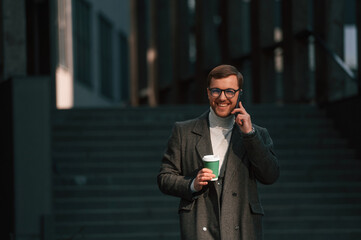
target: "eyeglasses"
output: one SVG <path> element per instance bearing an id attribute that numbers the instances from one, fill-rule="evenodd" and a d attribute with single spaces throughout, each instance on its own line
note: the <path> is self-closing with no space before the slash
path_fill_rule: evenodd
<path id="1" fill-rule="evenodd" d="M 239 95 L 240 94 L 242 94 L 242 90 L 240 89 L 234 90 L 236 89 L 231 89 L 231 88 L 223 90 L 218 88 L 208 88 L 210 91 L 212 97 L 217 98 L 223 93 L 221 92 L 224 92 L 226 97 L 227 98 L 229 99 L 234 97 L 237 91 L 240 91 Z"/>

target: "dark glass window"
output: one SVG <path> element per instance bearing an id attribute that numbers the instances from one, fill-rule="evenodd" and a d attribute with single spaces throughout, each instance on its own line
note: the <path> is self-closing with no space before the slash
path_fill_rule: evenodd
<path id="1" fill-rule="evenodd" d="M 119 34 L 120 42 L 120 97 L 122 102 L 129 102 L 129 54 L 128 50 L 129 46 L 128 45 L 128 41 L 126 36 L 123 32 Z"/>
<path id="2" fill-rule="evenodd" d="M 92 86 L 91 71 L 91 9 L 90 5 L 86 2 L 82 0 L 73 0 L 73 22 L 74 20 L 73 29 L 73 33 L 74 39 L 73 43 L 74 61 L 74 71 L 75 79 L 84 84 L 90 87 Z"/>
<path id="3" fill-rule="evenodd" d="M 113 70 L 112 66 L 113 62 L 112 55 L 112 26 L 110 22 L 106 18 L 99 14 L 99 53 L 100 75 L 100 89 L 102 94 L 107 97 L 113 99 Z"/>

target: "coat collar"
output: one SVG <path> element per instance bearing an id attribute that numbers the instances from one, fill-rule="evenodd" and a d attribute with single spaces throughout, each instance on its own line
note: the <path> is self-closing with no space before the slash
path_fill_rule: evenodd
<path id="1" fill-rule="evenodd" d="M 245 152 L 242 142 L 242 137 L 239 129 L 236 123 L 232 131 L 232 135 L 227 155 L 228 159 L 227 161 L 226 172 L 227 178 L 232 178 L 236 172 L 237 166 L 244 156 Z M 209 124 L 208 115 L 209 117 L 209 110 L 208 110 L 198 118 L 198 120 L 194 126 L 192 130 L 193 134 L 199 135 L 199 139 L 196 145 L 196 150 L 199 155 L 200 162 L 204 155 L 214 154 L 212 148 L 210 135 Z"/>
<path id="2" fill-rule="evenodd" d="M 209 123 L 208 117 L 209 113 L 209 110 L 200 116 L 194 127 L 192 131 L 194 134 L 199 135 L 199 139 L 195 146 L 200 158 L 200 160 L 204 157 L 202 156 L 213 154 L 213 153 L 210 136 Z"/>

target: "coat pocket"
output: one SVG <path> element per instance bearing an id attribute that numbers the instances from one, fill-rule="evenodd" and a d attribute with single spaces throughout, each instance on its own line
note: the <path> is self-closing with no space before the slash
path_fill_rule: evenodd
<path id="1" fill-rule="evenodd" d="M 194 205 L 195 201 L 190 201 L 183 199 L 182 198 L 179 204 L 178 213 L 184 212 L 184 211 L 188 212 L 192 210 Z"/>
<path id="2" fill-rule="evenodd" d="M 258 214 L 263 216 L 264 215 L 264 211 L 262 206 L 261 203 L 250 203 L 251 212 L 254 214 Z"/>

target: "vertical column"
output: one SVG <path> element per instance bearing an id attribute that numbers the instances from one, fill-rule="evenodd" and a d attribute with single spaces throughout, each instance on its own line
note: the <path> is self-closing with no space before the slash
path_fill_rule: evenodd
<path id="1" fill-rule="evenodd" d="M 242 73 L 244 77 L 245 82 L 243 86 L 244 95 L 243 96 L 244 102 L 248 103 L 252 103 L 253 96 L 252 95 L 252 73 L 251 60 L 244 57 L 248 56 L 251 52 L 251 16 L 250 9 L 251 1 L 247 0 L 228 0 L 228 13 L 227 15 L 229 19 L 228 22 L 228 44 L 226 44 L 228 47 L 229 55 L 232 64 L 236 66 Z"/>
<path id="2" fill-rule="evenodd" d="M 50 118 L 50 77 L 27 77 L 17 78 L 15 77 L 11 79 L 12 85 L 12 94 L 13 142 L 14 146 L 13 150 L 14 164 L 14 190 L 15 198 L 14 202 L 15 208 L 15 239 L 28 239 L 41 240 L 42 225 L 41 218 L 48 215 L 51 222 L 52 208 L 52 173 L 51 144 L 50 133 L 51 129 Z M 45 231 L 52 231 L 50 228 Z"/>
<path id="3" fill-rule="evenodd" d="M 50 10 L 50 4 L 48 0 L 37 1 L 33 0 L 26 0 L 26 16 L 27 14 L 26 24 L 29 29 L 27 32 L 27 70 L 28 74 L 33 75 L 50 75 L 50 43 L 49 39 L 50 29 Z"/>
<path id="4" fill-rule="evenodd" d="M 273 49 L 267 50 L 274 42 L 274 1 L 264 0 L 253 0 L 251 3 L 251 29 L 252 55 L 251 53 L 252 65 L 252 77 L 253 99 L 254 103 L 274 102 L 276 97 L 275 75 L 274 58 Z"/>
<path id="5" fill-rule="evenodd" d="M 230 34 L 229 30 L 230 30 L 229 26 L 232 20 L 230 14 L 227 13 L 229 13 L 229 9 L 230 1 L 228 0 L 222 0 L 224 1 L 219 1 L 220 7 L 219 5 L 221 21 L 219 34 L 220 46 L 221 55 L 222 63 L 229 63 L 230 59 L 230 48 L 229 44 L 230 40 Z M 235 15 L 239 17 L 239 14 Z"/>
<path id="6" fill-rule="evenodd" d="M 333 52 L 337 55 L 342 59 L 344 58 L 344 8 L 345 2 L 336 0 L 328 0 L 327 3 L 328 14 L 326 19 L 328 26 L 326 26 L 327 31 L 326 40 L 327 44 Z M 335 61 L 329 58 L 328 62 L 329 66 L 328 70 L 330 74 L 329 77 L 329 100 L 341 98 L 347 94 L 347 87 L 349 79 L 347 79 L 347 75 L 345 73 Z"/>
<path id="7" fill-rule="evenodd" d="M 136 12 L 137 6 L 137 0 L 136 2 L 135 0 L 130 2 L 131 10 L 131 30 L 129 38 L 130 52 L 130 63 L 131 61 L 130 68 L 130 90 L 131 92 L 130 97 L 130 101 L 132 106 L 136 106 L 139 104 L 138 87 L 138 77 L 139 79 L 138 72 L 138 54 L 137 41 L 138 37 L 137 30 L 137 10 Z"/>
<path id="8" fill-rule="evenodd" d="M 16 76 L 24 77 L 26 73 L 26 6 L 25 0 L 0 0 L 0 92 L 0 107 L 1 115 L 0 119 L 1 139 L 3 143 L 0 152 L 0 156 L 3 162 L 1 171 L 2 181 L 2 195 L 4 199 L 1 210 L 2 214 L 1 219 L 3 223 L 2 230 L 0 237 L 6 239 L 13 237 L 16 232 L 19 232 L 19 220 L 16 215 L 20 212 L 16 203 L 18 193 L 15 188 L 15 178 L 18 177 L 18 170 L 15 165 L 15 147 L 17 139 L 14 137 L 14 133 L 16 125 L 14 122 L 14 112 L 15 112 L 13 100 L 14 96 L 13 89 L 13 82 L 12 78 Z M 26 117 L 24 120 L 28 121 Z"/>
<path id="9" fill-rule="evenodd" d="M 360 12 L 361 6 L 361 1 L 354 1 L 356 2 L 356 6 L 355 10 L 356 14 L 356 19 L 357 37 L 357 49 L 358 49 L 357 53 L 358 71 L 357 77 L 358 79 L 358 95 L 361 96 L 361 16 Z"/>
<path id="10" fill-rule="evenodd" d="M 327 61 L 326 53 L 316 42 L 315 51 L 315 66 L 316 64 L 315 73 L 315 77 L 316 101 L 319 103 L 326 102 L 328 98 L 328 76 L 326 60 Z M 314 30 L 315 34 L 322 39 L 326 39 L 326 13 L 325 4 L 326 6 L 325 0 L 319 0 L 313 2 L 313 6 Z"/>
<path id="11" fill-rule="evenodd" d="M 344 2 L 335 0 L 321 0 L 319 1 L 314 1 L 314 24 L 315 34 L 323 40 L 333 53 L 339 56 L 343 56 L 343 16 Z M 318 103 L 323 103 L 336 98 L 342 97 L 345 86 L 345 75 L 337 64 L 331 58 L 326 55 L 326 50 L 316 45 L 316 98 Z"/>
<path id="12" fill-rule="evenodd" d="M 204 6 L 205 5 L 203 1 L 199 0 L 196 1 L 195 20 L 196 43 L 196 61 L 195 68 L 196 66 L 195 73 L 195 81 L 194 85 L 195 85 L 194 89 L 192 89 L 191 95 L 195 95 L 195 101 L 196 103 L 200 103 L 203 99 L 200 93 L 200 92 L 197 95 L 197 91 L 199 91 L 207 86 L 201 81 L 205 78 L 206 74 L 204 70 L 203 71 L 204 61 L 204 52 L 203 43 L 205 36 L 204 29 L 203 24 L 204 26 L 204 17 L 205 11 L 203 10 Z"/>
<path id="13" fill-rule="evenodd" d="M 284 76 L 283 80 L 284 98 L 284 102 L 306 102 L 310 100 L 308 95 L 309 91 L 310 72 L 308 62 L 308 39 L 305 35 L 303 38 L 297 38 L 296 35 L 300 35 L 301 32 L 307 30 L 309 26 L 309 20 L 310 14 L 308 0 L 289 0 L 287 1 L 282 1 L 282 19 L 283 41 L 283 56 Z"/>
<path id="14" fill-rule="evenodd" d="M 197 49 L 196 72 L 196 78 L 194 92 L 193 94 L 197 103 L 202 103 L 207 101 L 205 92 L 206 90 L 206 77 L 209 71 L 216 65 L 220 63 L 220 54 L 218 38 L 217 27 L 217 20 L 216 11 L 217 9 L 216 0 L 202 1 L 204 0 L 196 0 L 196 43 Z"/>
<path id="15" fill-rule="evenodd" d="M 170 2 L 167 0 L 152 0 L 151 5 L 151 28 L 150 46 L 148 50 L 148 57 L 149 79 L 149 104 L 153 106 L 157 105 L 159 101 L 159 86 L 170 85 L 172 78 L 171 37 L 170 16 Z"/>
<path id="16" fill-rule="evenodd" d="M 189 25 L 189 14 L 187 1 L 171 1 L 171 7 L 172 39 L 173 66 L 173 79 L 171 88 L 172 102 L 175 103 L 181 103 L 185 102 L 185 97 L 181 90 L 182 86 L 181 82 L 189 77 L 189 36 L 190 32 Z"/>
<path id="17" fill-rule="evenodd" d="M 26 19 L 25 0 L 2 0 L 2 12 L 0 24 L 2 25 L 2 53 L 3 61 L 2 59 L 3 69 L 3 79 L 5 80 L 12 76 L 25 76 L 27 71 L 26 54 Z"/>
<path id="18" fill-rule="evenodd" d="M 245 1 L 235 0 L 224 0 L 220 1 L 221 17 L 220 42 L 221 40 L 220 46 L 221 48 L 222 62 L 234 62 L 234 60 L 241 57 L 249 52 L 251 48 L 246 45 L 250 43 L 248 30 L 249 20 L 247 14 L 248 11 L 244 11 L 245 9 Z"/>
<path id="19" fill-rule="evenodd" d="M 4 1 L 0 0 L 0 35 L 0 82 L 1 84 L 4 80 L 4 52 L 3 48 L 4 46 L 3 41 L 4 37 L 3 30 L 3 2 Z"/>
<path id="20" fill-rule="evenodd" d="M 51 185 L 52 165 L 50 150 L 50 81 L 50 77 L 27 77 L 27 39 L 26 35 L 27 29 L 31 31 L 35 26 L 33 22 L 27 22 L 26 6 L 30 16 L 33 12 L 35 1 L 15 0 L 1 0 L 1 21 L 2 55 L 3 71 L 2 76 L 4 80 L 1 84 L 1 97 L 0 101 L 1 109 L 1 123 L 6 123 L 3 133 L 2 140 L 6 141 L 6 149 L 1 149 L 1 158 L 4 162 L 2 172 L 2 179 L 6 186 L 2 189 L 6 201 L 3 206 L 7 208 L 3 213 L 2 220 L 4 220 L 5 233 L 1 237 L 5 239 L 13 238 L 20 239 L 40 239 L 42 226 L 40 219 L 46 215 L 51 217 L 52 193 Z M 49 22 L 49 17 L 47 17 L 46 22 Z M 49 61 L 48 57 L 43 61 Z M 33 34 L 38 35 L 36 30 Z"/>
<path id="21" fill-rule="evenodd" d="M 148 37 L 147 32 L 147 16 L 146 12 L 147 6 L 145 0 L 135 0 L 131 2 L 131 31 L 130 35 L 131 57 L 131 104 L 134 106 L 140 105 L 140 97 L 147 97 L 147 82 L 148 77 L 147 70 L 147 41 Z"/>

